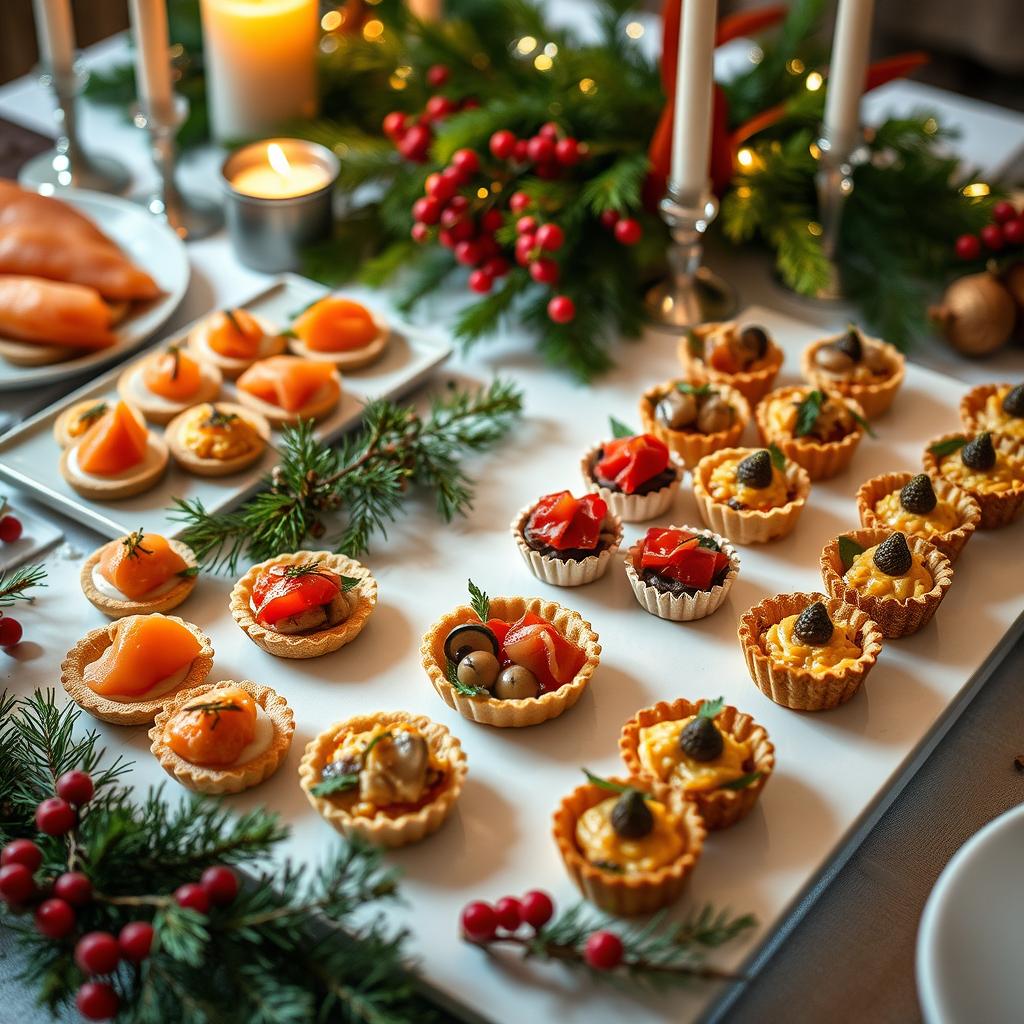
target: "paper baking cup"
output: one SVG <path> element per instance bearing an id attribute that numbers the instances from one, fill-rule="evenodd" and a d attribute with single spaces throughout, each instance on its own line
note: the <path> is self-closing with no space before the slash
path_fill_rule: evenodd
<path id="1" fill-rule="evenodd" d="M 536 505 L 531 505 L 521 510 L 511 524 L 510 528 L 520 553 L 530 570 L 539 579 L 554 586 L 571 587 L 584 585 L 594 581 L 604 575 L 610 565 L 612 556 L 620 547 L 623 537 L 622 522 L 618 515 L 608 512 L 601 524 L 601 531 L 614 533 L 614 541 L 598 553 L 580 560 L 562 560 L 536 551 L 525 541 L 524 528 Z"/>
<path id="2" fill-rule="evenodd" d="M 691 353 L 688 339 L 685 334 L 678 343 L 677 353 L 687 379 L 696 380 L 706 380 L 716 384 L 726 384 L 740 392 L 752 407 L 770 391 L 784 360 L 784 355 L 781 349 L 769 340 L 766 364 L 759 369 L 728 374 L 708 366 L 704 360 L 696 357 Z M 732 325 L 727 323 L 710 323 L 693 328 L 692 333 L 703 339 L 713 333 Z"/>
<path id="3" fill-rule="evenodd" d="M 759 778 L 741 790 L 719 789 L 686 793 L 680 781 L 674 778 L 667 780 L 654 779 L 644 770 L 639 757 L 640 732 L 662 721 L 677 721 L 696 715 L 706 701 L 691 702 L 681 697 L 673 702 L 660 702 L 649 708 L 642 709 L 624 725 L 619 738 L 620 753 L 630 775 L 661 782 L 681 791 L 686 799 L 695 801 L 707 830 L 714 831 L 730 827 L 750 812 L 773 771 L 775 762 L 774 748 L 765 730 L 748 715 L 731 706 L 725 706 L 714 719 L 716 726 L 739 742 L 750 742 L 752 770 L 759 773 Z"/>
<path id="4" fill-rule="evenodd" d="M 920 556 L 933 581 L 932 589 L 919 597 L 900 599 L 867 595 L 850 586 L 844 578 L 845 571 L 840 557 L 837 538 L 832 538 L 820 555 L 820 567 L 825 588 L 831 597 L 862 609 L 876 623 L 884 638 L 897 638 L 913 634 L 929 622 L 952 583 L 954 574 L 950 560 L 934 546 L 912 535 L 905 535 L 911 552 Z M 878 529 L 862 529 L 843 534 L 865 549 L 881 543 L 895 532 L 890 528 Z"/>
<path id="5" fill-rule="evenodd" d="M 795 710 L 814 711 L 828 710 L 846 702 L 854 696 L 875 663 L 882 648 L 882 634 L 873 620 L 862 610 L 821 594 L 794 593 L 770 597 L 748 610 L 741 618 L 738 635 L 750 675 L 756 686 L 775 703 Z M 791 668 L 770 660 L 761 643 L 762 636 L 768 629 L 790 615 L 798 614 L 817 600 L 823 601 L 833 622 L 839 622 L 852 631 L 863 652 L 855 665 L 818 674 L 799 668 Z"/>
<path id="6" fill-rule="evenodd" d="M 489 599 L 491 616 L 513 623 L 527 612 L 533 612 L 553 625 L 562 636 L 583 650 L 587 660 L 575 677 L 565 685 L 535 698 L 501 700 L 491 697 L 463 695 L 448 681 L 444 642 L 453 628 L 468 622 L 480 622 L 476 612 L 468 605 L 459 606 L 436 622 L 423 637 L 420 650 L 422 664 L 436 692 L 451 707 L 469 720 L 500 728 L 517 728 L 535 725 L 561 715 L 580 699 L 599 663 L 601 651 L 598 635 L 579 614 L 556 603 L 538 598 L 497 597 Z"/>
<path id="7" fill-rule="evenodd" d="M 722 551 L 729 559 L 729 569 L 722 582 L 705 591 L 701 591 L 694 594 L 672 595 L 644 582 L 634 562 L 644 540 L 638 540 L 626 553 L 624 559 L 625 572 L 638 602 L 647 612 L 660 618 L 678 622 L 691 621 L 709 616 L 722 605 L 739 571 L 740 559 L 734 547 L 724 538 L 707 529 L 699 529 L 689 525 L 672 526 L 668 529 L 679 529 L 709 537 L 718 543 Z"/>
<path id="8" fill-rule="evenodd" d="M 960 487 L 979 505 L 980 515 L 977 529 L 997 529 L 1007 526 L 1015 520 L 1024 509 L 1024 478 L 1020 478 L 1007 492 L 986 492 Z M 922 459 L 923 470 L 935 481 L 945 480 L 939 468 L 939 460 L 930 450 L 933 446 L 949 440 L 973 436 L 955 432 L 932 439 L 925 447 Z M 1024 464 L 1024 442 L 999 434 L 992 434 L 992 441 L 995 448 Z"/>
<path id="9" fill-rule="evenodd" d="M 690 383 L 698 387 L 705 381 L 675 378 L 646 390 L 641 399 L 639 409 L 643 430 L 659 438 L 679 457 L 688 468 L 695 466 L 700 459 L 715 451 L 737 445 L 751 417 L 750 405 L 739 391 L 727 384 L 716 383 L 715 388 L 723 399 L 731 405 L 735 413 L 733 425 L 727 430 L 709 434 L 692 431 L 671 430 L 660 423 L 655 416 L 655 408 L 658 401 L 679 383 Z"/>
<path id="10" fill-rule="evenodd" d="M 657 490 L 644 494 L 626 494 L 620 491 L 613 491 L 599 484 L 594 476 L 594 466 L 603 445 L 591 447 L 581 460 L 580 467 L 584 482 L 590 492 L 598 494 L 606 503 L 610 512 L 624 522 L 643 522 L 658 517 L 669 510 L 677 493 L 685 471 L 684 463 L 674 452 L 670 452 L 670 466 L 676 473 L 673 482 Z"/>
<path id="11" fill-rule="evenodd" d="M 609 791 L 590 783 L 580 786 L 562 800 L 553 817 L 552 830 L 554 839 L 570 877 L 584 896 L 602 910 L 615 915 L 628 916 L 650 913 L 668 905 L 678 899 L 702 852 L 706 830 L 695 803 L 684 799 L 679 791 L 647 780 L 615 778 L 609 781 L 633 786 L 651 794 L 663 804 L 676 819 L 685 844 L 684 852 L 677 861 L 658 870 L 629 875 L 604 870 L 588 862 L 579 850 L 575 836 L 576 824 L 583 813 L 609 797 Z"/>
<path id="12" fill-rule="evenodd" d="M 977 501 L 968 494 L 944 479 L 932 477 L 933 488 L 937 497 L 952 504 L 961 520 L 955 529 L 924 538 L 952 561 L 956 559 L 980 522 L 981 512 Z M 897 493 L 916 475 L 909 472 L 885 474 L 872 478 L 860 486 L 856 498 L 861 523 L 865 528 L 893 530 L 875 514 L 875 507 L 881 499 L 891 493 Z"/>
<path id="13" fill-rule="evenodd" d="M 826 391 L 837 392 L 858 402 L 869 420 L 879 417 L 889 409 L 903 381 L 905 374 L 905 359 L 902 353 L 891 344 L 867 335 L 861 335 L 865 339 L 880 345 L 885 353 L 893 370 L 890 376 L 877 383 L 862 384 L 839 381 L 820 374 L 814 363 L 814 355 L 820 347 L 835 341 L 836 337 L 821 339 L 812 343 L 804 349 L 801 359 L 801 371 L 804 379 L 814 386 Z"/>
<path id="14" fill-rule="evenodd" d="M 767 510 L 737 510 L 712 498 L 708 490 L 708 484 L 712 472 L 721 462 L 734 457 L 744 458 L 758 449 L 731 448 L 714 453 L 699 462 L 693 473 L 693 487 L 698 509 L 705 524 L 713 531 L 739 544 L 755 544 L 779 539 L 789 534 L 796 526 L 810 491 L 810 480 L 806 471 L 794 461 L 787 461 L 785 473 L 795 491 L 795 497 L 784 506 Z"/>

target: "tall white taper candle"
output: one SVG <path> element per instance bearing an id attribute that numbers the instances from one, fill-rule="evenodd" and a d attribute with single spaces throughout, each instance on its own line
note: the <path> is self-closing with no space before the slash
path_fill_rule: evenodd
<path id="1" fill-rule="evenodd" d="M 836 23 L 828 75 L 824 121 L 824 136 L 829 142 L 833 151 L 844 157 L 855 148 L 860 138 L 860 104 L 867 69 L 874 4 L 874 0 L 839 0 Z"/>
<path id="2" fill-rule="evenodd" d="M 678 47 L 670 188 L 690 203 L 699 201 L 707 189 L 711 139 L 711 121 L 713 86 L 713 67 L 717 6 L 717 0 L 683 0 L 680 38 Z"/>
<path id="3" fill-rule="evenodd" d="M 167 13 L 165 0 L 130 0 L 131 18 L 135 50 L 136 77 L 139 100 L 143 111 L 147 116 L 151 113 L 162 119 L 169 119 L 172 111 L 172 90 Z"/>
<path id="4" fill-rule="evenodd" d="M 45 70 L 58 77 L 69 78 L 72 71 L 74 51 L 74 33 L 71 9 L 69 0 L 34 0 L 34 12 L 41 64 Z"/>

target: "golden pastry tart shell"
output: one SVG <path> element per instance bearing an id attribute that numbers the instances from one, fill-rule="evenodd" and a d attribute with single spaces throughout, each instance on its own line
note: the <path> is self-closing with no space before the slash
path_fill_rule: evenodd
<path id="1" fill-rule="evenodd" d="M 62 451 L 59 465 L 62 475 L 70 487 L 80 495 L 93 500 L 106 501 L 117 500 L 141 494 L 155 486 L 163 476 L 170 460 L 168 445 L 162 437 L 150 430 L 147 437 L 147 451 L 153 453 L 152 465 L 147 468 L 146 464 L 150 459 L 148 453 L 141 469 L 134 475 L 120 475 L 109 477 L 103 477 L 96 475 L 80 476 L 71 472 L 69 468 L 70 455 L 77 448 L 79 441 Z"/>
<path id="2" fill-rule="evenodd" d="M 820 557 L 820 566 L 825 589 L 831 597 L 862 609 L 876 623 L 884 638 L 897 638 L 913 634 L 930 621 L 953 581 L 954 572 L 950 560 L 932 544 L 906 533 L 907 544 L 912 553 L 920 556 L 933 581 L 933 589 L 918 597 L 902 599 L 864 594 L 846 582 L 838 545 L 838 538 L 833 538 L 824 548 Z M 871 528 L 847 532 L 843 534 L 865 549 L 881 543 L 895 532 L 892 528 L 877 529 Z"/>
<path id="3" fill-rule="evenodd" d="M 251 567 L 235 585 L 230 596 L 230 610 L 234 620 L 256 645 L 276 657 L 302 659 L 318 657 L 335 651 L 354 640 L 362 630 L 377 604 L 378 594 L 377 582 L 366 567 L 354 560 L 338 554 L 324 551 L 301 551 L 274 557 Z M 313 561 L 323 563 L 334 573 L 363 580 L 359 586 L 345 596 L 358 595 L 358 602 L 346 619 L 334 626 L 307 634 L 282 634 L 257 622 L 250 603 L 253 587 L 263 571 L 275 565 L 297 565 Z"/>
<path id="4" fill-rule="evenodd" d="M 959 523 L 954 529 L 929 536 L 926 540 L 944 554 L 952 561 L 956 559 L 977 528 L 981 518 L 981 511 L 977 501 L 971 496 L 943 478 L 932 477 L 932 486 L 938 498 L 951 504 L 959 515 Z M 916 474 L 908 472 L 885 474 L 872 478 L 860 486 L 856 497 L 861 523 L 865 528 L 882 529 L 893 529 L 878 517 L 875 511 L 876 503 L 889 494 L 900 491 Z"/>
<path id="5" fill-rule="evenodd" d="M 1024 509 L 1024 477 L 1015 482 L 1015 486 L 1007 492 L 985 492 L 960 487 L 979 505 L 980 513 L 978 529 L 996 529 L 1004 527 L 1015 521 Z M 926 445 L 922 459 L 923 470 L 935 481 L 946 480 L 940 469 L 940 460 L 931 451 L 931 447 L 966 435 L 954 431 L 933 439 Z M 1024 463 L 1024 442 L 993 432 L 992 443 L 997 450 Z"/>
<path id="6" fill-rule="evenodd" d="M 718 543 L 721 550 L 729 559 L 729 568 L 722 582 L 706 590 L 691 594 L 674 595 L 660 590 L 655 586 L 645 583 L 635 565 L 635 558 L 643 542 L 642 537 L 624 555 L 624 564 L 626 575 L 638 603 L 649 613 L 663 619 L 678 622 L 691 621 L 707 617 L 721 607 L 738 574 L 740 566 L 739 556 L 732 544 L 723 537 L 707 529 L 701 529 L 688 525 L 679 526 L 671 525 L 667 529 L 680 529 L 695 534 L 709 537 Z"/>
<path id="7" fill-rule="evenodd" d="M 557 717 L 570 708 L 580 699 L 599 663 L 601 651 L 598 635 L 579 614 L 556 603 L 539 598 L 498 597 L 490 599 L 490 615 L 510 623 L 515 622 L 527 612 L 532 612 L 552 624 L 560 634 L 583 651 L 587 660 L 573 679 L 557 689 L 533 698 L 502 700 L 493 697 L 469 696 L 459 693 L 448 680 L 444 647 L 447 636 L 456 626 L 470 622 L 480 622 L 476 612 L 468 605 L 459 606 L 438 620 L 423 637 L 420 652 L 423 666 L 436 692 L 448 705 L 466 718 L 481 724 L 502 728 L 517 728 L 535 725 Z"/>
<path id="8" fill-rule="evenodd" d="M 80 584 L 83 592 L 92 605 L 111 619 L 118 619 L 129 615 L 159 613 L 164 613 L 177 607 L 189 597 L 197 582 L 197 576 L 182 577 L 174 587 L 158 596 L 148 599 L 113 598 L 99 590 L 93 581 L 93 573 L 105 551 L 122 545 L 122 540 L 117 538 L 93 552 L 83 564 L 80 574 Z M 189 568 L 198 568 L 198 562 L 194 553 L 186 544 L 174 539 L 168 539 L 168 543 L 173 551 L 183 558 Z"/>
<path id="9" fill-rule="evenodd" d="M 714 388 L 725 401 L 733 408 L 735 415 L 733 424 L 726 430 L 708 434 L 701 433 L 697 430 L 677 430 L 666 427 L 656 418 L 655 411 L 658 401 L 680 383 L 689 383 L 699 387 L 704 381 L 697 379 L 674 378 L 644 391 L 639 407 L 643 431 L 659 438 L 682 460 L 686 467 L 692 468 L 703 458 L 712 452 L 737 445 L 751 417 L 750 404 L 737 389 L 727 383 L 715 383 Z"/>
<path id="10" fill-rule="evenodd" d="M 599 550 L 597 554 L 589 556 L 581 560 L 560 559 L 534 550 L 525 540 L 524 532 L 526 524 L 536 505 L 532 504 L 520 510 L 510 527 L 518 549 L 530 571 L 539 579 L 554 586 L 573 587 L 588 584 L 603 576 L 611 563 L 612 557 L 621 545 L 623 538 L 622 520 L 610 510 L 602 522 L 601 532 L 615 533 L 613 542 Z"/>
<path id="11" fill-rule="evenodd" d="M 74 702 L 98 719 L 120 725 L 137 725 L 153 723 L 157 713 L 181 691 L 199 686 L 207 677 L 212 667 L 214 652 L 210 639 L 194 624 L 175 616 L 166 616 L 191 631 L 201 645 L 183 681 L 176 688 L 149 700 L 127 701 L 114 701 L 95 692 L 83 679 L 86 666 L 97 660 L 111 644 L 116 623 L 90 631 L 67 653 L 61 665 L 61 684 Z"/>
<path id="12" fill-rule="evenodd" d="M 806 470 L 811 481 L 829 479 L 844 471 L 849 465 L 864 433 L 864 428 L 855 423 L 854 429 L 839 441 L 823 443 L 808 437 L 793 438 L 780 436 L 773 433 L 768 417 L 769 405 L 778 400 L 795 400 L 809 393 L 805 387 L 796 386 L 777 389 L 769 394 L 755 409 L 755 420 L 762 443 L 766 445 L 774 443 L 787 458 L 799 464 Z M 832 397 L 838 397 L 856 414 L 866 419 L 866 414 L 858 402 L 848 397 L 833 393 Z"/>
<path id="13" fill-rule="evenodd" d="M 820 711 L 836 707 L 854 697 L 874 664 L 882 648 L 882 634 L 875 622 L 861 609 L 821 594 L 791 593 L 767 598 L 747 611 L 741 618 L 738 635 L 750 675 L 756 686 L 775 703 L 795 710 Z M 833 622 L 838 622 L 845 626 L 861 648 L 861 654 L 854 665 L 816 673 L 803 668 L 792 668 L 769 659 L 760 639 L 768 629 L 790 615 L 798 614 L 818 599 L 823 601 Z"/>
<path id="14" fill-rule="evenodd" d="M 877 382 L 865 383 L 846 382 L 822 375 L 817 371 L 814 359 L 819 348 L 835 341 L 835 337 L 820 339 L 807 346 L 801 356 L 801 375 L 813 386 L 825 391 L 836 392 L 859 403 L 865 418 L 872 420 L 882 415 L 890 408 L 905 377 L 905 357 L 896 347 L 880 339 L 864 335 L 865 339 L 881 347 L 888 361 L 891 371 L 890 375 Z"/>
<path id="15" fill-rule="evenodd" d="M 297 337 L 288 339 L 288 347 L 293 354 L 309 359 L 331 362 L 341 370 L 352 371 L 368 366 L 379 359 L 383 354 L 391 336 L 390 326 L 377 315 L 372 316 L 379 333 L 367 344 L 355 349 L 336 351 L 322 351 L 309 348 L 303 340 Z"/>
<path id="16" fill-rule="evenodd" d="M 295 725 L 293 712 L 285 700 L 270 687 L 247 680 L 223 680 L 178 692 L 158 713 L 148 734 L 151 741 L 151 751 L 166 772 L 188 789 L 210 795 L 237 793 L 260 784 L 276 772 L 286 757 L 291 746 Z M 255 758 L 239 765 L 213 767 L 197 765 L 180 756 L 163 741 L 163 733 L 168 720 L 190 700 L 225 686 L 240 687 L 249 693 L 274 725 L 271 745 Z"/>
<path id="17" fill-rule="evenodd" d="M 165 437 L 171 454 L 178 466 L 188 473 L 205 477 L 219 477 L 239 472 L 259 461 L 265 453 L 271 432 L 270 424 L 262 414 L 239 404 L 218 401 L 214 403 L 197 403 L 215 405 L 216 409 L 237 415 L 251 426 L 262 441 L 261 445 L 249 452 L 226 460 L 199 457 L 182 442 L 181 433 L 195 406 L 189 408 L 174 418 L 165 429 Z"/>
<path id="18" fill-rule="evenodd" d="M 988 400 L 1002 390 L 1011 390 L 1014 385 L 1008 383 L 979 385 L 969 391 L 962 397 L 959 407 L 960 418 L 966 432 L 972 435 L 985 431 L 997 434 L 1007 433 L 1007 436 L 1016 437 L 1016 435 L 1002 430 L 997 426 L 990 426 L 979 418 L 986 407 Z"/>
<path id="19" fill-rule="evenodd" d="M 739 742 L 748 742 L 751 748 L 752 771 L 759 772 L 759 778 L 742 789 L 720 788 L 708 791 L 699 791 L 688 794 L 677 780 L 668 780 L 663 784 L 680 789 L 685 798 L 695 801 L 707 830 L 714 831 L 730 827 L 747 815 L 757 801 L 774 768 L 775 762 L 774 746 L 769 740 L 767 732 L 748 715 L 731 706 L 725 706 L 714 719 L 716 726 Z M 678 721 L 698 714 L 705 701 L 691 702 L 681 697 L 673 702 L 662 701 L 651 707 L 642 709 L 622 727 L 619 740 L 620 753 L 630 775 L 658 782 L 662 781 L 651 777 L 642 766 L 639 755 L 640 732 L 663 721 Z"/>
<path id="20" fill-rule="evenodd" d="M 695 802 L 684 799 L 679 789 L 638 778 L 611 778 L 612 782 L 633 786 L 654 796 L 676 820 L 685 845 L 683 853 L 673 862 L 659 869 L 628 875 L 603 869 L 589 862 L 580 851 L 576 839 L 576 823 L 584 813 L 609 797 L 609 791 L 590 783 L 579 786 L 563 799 L 554 814 L 552 824 L 553 837 L 570 877 L 585 898 L 607 913 L 623 916 L 651 913 L 678 900 L 703 851 L 706 829 Z"/>
<path id="21" fill-rule="evenodd" d="M 77 436 L 73 436 L 70 432 L 70 424 L 82 413 L 100 404 L 106 405 L 108 409 L 111 404 L 108 400 L 92 398 L 76 402 L 62 411 L 55 420 L 53 429 L 56 442 L 62 449 L 69 447 L 77 442 L 84 435 L 84 431 Z"/>
<path id="22" fill-rule="evenodd" d="M 589 492 L 598 494 L 606 503 L 610 512 L 624 522 L 645 522 L 664 514 L 670 509 L 684 475 L 685 467 L 678 455 L 670 451 L 670 467 L 675 473 L 674 481 L 658 489 L 644 494 L 629 494 L 619 491 L 614 491 L 598 483 L 594 473 L 594 467 L 604 446 L 598 444 L 587 451 L 580 461 L 581 474 Z"/>
<path id="23" fill-rule="evenodd" d="M 235 380 L 257 360 L 284 353 L 288 343 L 264 317 L 249 313 L 265 332 L 260 353 L 256 358 L 248 359 L 224 356 L 212 349 L 206 341 L 209 329 L 209 316 L 190 331 L 187 342 L 190 353 L 203 362 L 211 364 L 219 369 L 224 379 Z"/>
<path id="24" fill-rule="evenodd" d="M 444 726 L 424 716 L 398 711 L 360 715 L 335 724 L 309 742 L 299 765 L 300 785 L 311 805 L 332 827 L 345 836 L 357 835 L 378 846 L 393 848 L 415 843 L 438 830 L 451 812 L 461 792 L 468 768 L 465 754 L 458 739 Z M 447 765 L 446 784 L 434 800 L 418 810 L 392 818 L 386 815 L 354 816 L 327 798 L 314 795 L 312 789 L 321 779 L 322 771 L 335 750 L 338 738 L 348 731 L 368 731 L 379 724 L 385 726 L 396 723 L 409 723 L 419 731 L 436 757 Z"/>
<path id="25" fill-rule="evenodd" d="M 237 398 L 241 404 L 265 417 L 275 427 L 295 424 L 302 420 L 321 420 L 335 410 L 341 398 L 340 375 L 331 382 L 333 386 L 327 389 L 323 396 L 294 411 L 289 411 L 262 399 L 240 388 L 237 389 Z"/>
<path id="26" fill-rule="evenodd" d="M 143 373 L 147 362 L 153 357 L 147 357 L 124 369 L 118 380 L 117 389 L 120 397 L 140 410 L 148 422 L 159 425 L 166 425 L 186 408 L 214 401 L 220 393 L 223 379 L 219 368 L 211 363 L 199 363 L 201 377 L 199 387 L 195 394 L 180 402 L 170 402 L 172 409 L 158 403 L 166 401 L 154 395 L 154 402 L 150 403 L 140 396 L 132 385 Z"/>
<path id="27" fill-rule="evenodd" d="M 756 370 L 726 373 L 709 366 L 704 360 L 693 355 L 688 336 L 684 335 L 679 341 L 677 353 L 687 379 L 708 381 L 715 384 L 726 384 L 740 392 L 752 407 L 770 391 L 784 361 L 784 352 L 769 340 L 766 363 Z M 735 326 L 736 321 L 703 324 L 693 328 L 691 333 L 703 342 L 710 335 Z"/>
<path id="28" fill-rule="evenodd" d="M 693 470 L 693 486 L 695 499 L 702 519 L 708 528 L 738 544 L 751 544 L 768 542 L 787 536 L 796 526 L 810 492 L 811 484 L 807 473 L 795 460 L 787 460 L 785 472 L 794 492 L 794 497 L 785 505 L 766 510 L 748 509 L 738 510 L 711 497 L 708 486 L 712 472 L 717 466 L 731 458 L 743 458 L 758 450 L 751 448 L 729 448 L 714 453 L 701 460 Z"/>

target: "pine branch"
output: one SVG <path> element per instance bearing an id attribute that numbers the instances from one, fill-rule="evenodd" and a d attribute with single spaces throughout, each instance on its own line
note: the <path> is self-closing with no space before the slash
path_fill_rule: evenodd
<path id="1" fill-rule="evenodd" d="M 45 581 L 47 574 L 45 566 L 41 564 L 32 564 L 23 566 L 9 572 L 0 572 L 0 607 L 9 606 L 20 600 L 32 602 L 35 597 L 27 592 L 34 587 L 46 587 Z"/>

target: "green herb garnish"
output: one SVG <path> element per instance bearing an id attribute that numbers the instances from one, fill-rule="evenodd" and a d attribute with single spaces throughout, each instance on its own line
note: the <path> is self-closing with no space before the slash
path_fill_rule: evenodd
<path id="1" fill-rule="evenodd" d="M 127 535 L 120 541 L 126 550 L 126 557 L 135 558 L 142 554 L 148 555 L 153 553 L 151 549 L 147 549 L 141 545 L 144 537 L 144 532 L 143 527 Z"/>
<path id="2" fill-rule="evenodd" d="M 197 577 L 201 570 L 199 566 L 191 566 L 179 571 L 176 575 L 186 579 Z"/>
<path id="3" fill-rule="evenodd" d="M 486 688 L 471 686 L 463 683 L 458 679 L 456 663 L 450 659 L 446 659 L 446 676 L 447 680 L 457 692 L 465 696 L 472 697 L 477 697 L 487 693 Z"/>
<path id="4" fill-rule="evenodd" d="M 930 446 L 928 450 L 932 454 L 938 457 L 944 457 L 954 453 L 962 448 L 968 443 L 969 439 L 964 436 L 956 436 L 936 443 Z"/>
<path id="5" fill-rule="evenodd" d="M 609 422 L 613 437 L 617 439 L 635 436 L 635 431 L 621 421 L 613 416 L 609 416 Z"/>
<path id="6" fill-rule="evenodd" d="M 311 793 L 316 796 L 327 796 L 353 789 L 358 785 L 359 777 L 358 773 L 337 775 L 322 781 L 311 787 Z"/>
<path id="7" fill-rule="evenodd" d="M 488 595 L 475 585 L 471 578 L 467 581 L 470 598 L 470 604 L 473 610 L 477 615 L 481 622 L 486 622 L 490 617 L 490 607 Z"/>
<path id="8" fill-rule="evenodd" d="M 698 547 L 704 548 L 718 552 L 721 552 L 721 546 L 713 538 L 703 534 L 698 535 Z"/>
<path id="9" fill-rule="evenodd" d="M 820 389 L 814 389 L 797 405 L 797 419 L 793 434 L 797 437 L 802 437 L 810 434 L 813 430 L 819 417 L 822 406 L 827 400 L 826 395 Z"/>
<path id="10" fill-rule="evenodd" d="M 650 795 L 638 790 L 631 786 L 618 783 L 603 778 L 592 773 L 587 768 L 581 768 L 587 779 L 590 783 L 602 789 L 622 795 L 628 792 L 640 792 L 640 795 L 646 800 L 651 799 Z"/>
<path id="11" fill-rule="evenodd" d="M 753 771 L 729 782 L 724 783 L 718 788 L 736 791 L 744 789 L 751 785 L 761 778 L 762 773 L 759 771 Z"/>
<path id="12" fill-rule="evenodd" d="M 189 712 L 198 712 L 204 714 L 214 714 L 214 721 L 211 727 L 211 731 L 216 729 L 220 721 L 220 714 L 233 711 L 242 711 L 241 706 L 231 701 L 216 700 L 192 705 L 184 709 Z"/>
<path id="13" fill-rule="evenodd" d="M 779 447 L 773 441 L 768 447 L 769 452 L 773 466 L 777 469 L 781 471 L 785 469 L 786 461 L 786 457 Z"/>
<path id="14" fill-rule="evenodd" d="M 838 552 L 844 571 L 848 571 L 855 559 L 866 550 L 865 548 L 848 536 L 844 535 L 838 536 Z"/>
<path id="15" fill-rule="evenodd" d="M 104 401 L 100 401 L 79 414 L 77 418 L 80 423 L 89 424 L 103 416 L 106 412 L 108 408 L 108 403 Z"/>
<path id="16" fill-rule="evenodd" d="M 722 710 L 724 706 L 724 698 L 720 697 L 713 700 L 705 700 L 698 713 L 698 717 L 710 719 L 714 719 Z"/>
<path id="17" fill-rule="evenodd" d="M 875 438 L 878 436 L 877 435 L 868 421 L 854 410 L 848 406 L 847 407 L 848 411 L 855 421 L 870 437 Z"/>
<path id="18" fill-rule="evenodd" d="M 676 383 L 676 388 L 680 393 L 692 395 L 696 397 L 703 397 L 713 393 L 713 388 L 708 382 L 700 385 L 694 385 L 688 382 L 682 381 Z"/>

